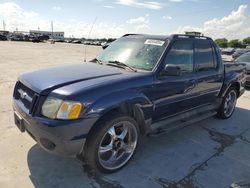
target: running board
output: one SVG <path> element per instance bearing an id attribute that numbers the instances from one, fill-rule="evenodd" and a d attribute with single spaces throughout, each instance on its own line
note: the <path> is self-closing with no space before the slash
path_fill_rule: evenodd
<path id="1" fill-rule="evenodd" d="M 179 129 L 183 128 L 187 126 L 208 118 L 213 116 L 217 114 L 217 112 L 213 110 L 206 113 L 201 114 L 197 114 L 196 117 L 192 117 L 186 120 L 181 119 L 177 117 L 170 119 L 164 120 L 153 124 L 150 126 L 154 129 L 150 132 L 149 132 L 148 136 L 153 137 L 160 136 Z M 155 129 L 153 128 L 156 127 Z"/>

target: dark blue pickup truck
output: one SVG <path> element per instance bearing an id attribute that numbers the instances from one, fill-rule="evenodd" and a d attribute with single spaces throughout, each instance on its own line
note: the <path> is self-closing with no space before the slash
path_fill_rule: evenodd
<path id="1" fill-rule="evenodd" d="M 17 126 L 22 132 L 26 132 L 46 151 L 66 156 L 83 156 L 86 162 L 94 169 L 104 172 L 113 172 L 125 166 L 134 154 L 141 137 L 146 135 L 157 136 L 215 115 L 224 119 L 231 117 L 234 111 L 237 99 L 243 94 L 246 80 L 246 66 L 242 64 L 223 64 L 219 49 L 211 38 L 183 35 L 160 36 L 128 34 L 115 41 L 94 59 L 90 62 L 41 70 L 21 75 L 16 84 L 13 96 L 13 103 L 15 122 Z"/>

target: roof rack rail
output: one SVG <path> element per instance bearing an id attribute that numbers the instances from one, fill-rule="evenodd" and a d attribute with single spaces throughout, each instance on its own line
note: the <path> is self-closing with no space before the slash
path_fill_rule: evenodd
<path id="1" fill-rule="evenodd" d="M 136 34 L 130 33 L 132 34 L 126 34 L 121 37 L 123 37 L 136 35 L 142 35 L 140 34 Z"/>
<path id="2" fill-rule="evenodd" d="M 172 37 L 175 38 L 188 38 L 201 39 L 208 40 L 212 40 L 210 37 L 202 36 L 189 35 L 183 34 L 173 34 Z"/>

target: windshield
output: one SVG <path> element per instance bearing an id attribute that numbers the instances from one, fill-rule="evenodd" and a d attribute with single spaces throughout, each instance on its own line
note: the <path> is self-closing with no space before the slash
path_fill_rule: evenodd
<path id="1" fill-rule="evenodd" d="M 249 54 L 244 54 L 240 56 L 240 57 L 236 59 L 236 61 L 241 62 L 249 62 L 250 64 L 250 54 L 248 53 Z"/>
<path id="2" fill-rule="evenodd" d="M 114 42 L 106 49 L 100 54 L 97 57 L 98 60 L 105 62 L 116 61 L 121 62 L 134 68 L 139 69 L 150 71 L 153 69 L 160 57 L 166 45 L 166 41 L 160 40 L 149 39 L 140 37 L 124 37 L 119 39 Z"/>

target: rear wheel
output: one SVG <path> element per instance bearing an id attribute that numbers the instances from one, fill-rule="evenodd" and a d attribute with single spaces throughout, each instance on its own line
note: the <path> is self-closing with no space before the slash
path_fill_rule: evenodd
<path id="1" fill-rule="evenodd" d="M 111 119 L 107 118 L 103 121 L 98 124 L 95 129 L 92 133 L 93 133 L 87 141 L 85 152 L 85 159 L 88 165 L 94 169 L 103 172 L 110 173 L 120 169 L 126 165 L 133 155 L 137 146 L 139 137 L 139 133 L 138 128 L 136 121 L 132 118 L 127 116 L 121 115 L 114 115 Z"/>
<path id="2" fill-rule="evenodd" d="M 218 117 L 222 118 L 223 119 L 227 119 L 231 117 L 235 109 L 236 104 L 237 100 L 237 91 L 234 87 L 230 87 L 223 99 L 222 103 L 218 112 Z"/>

